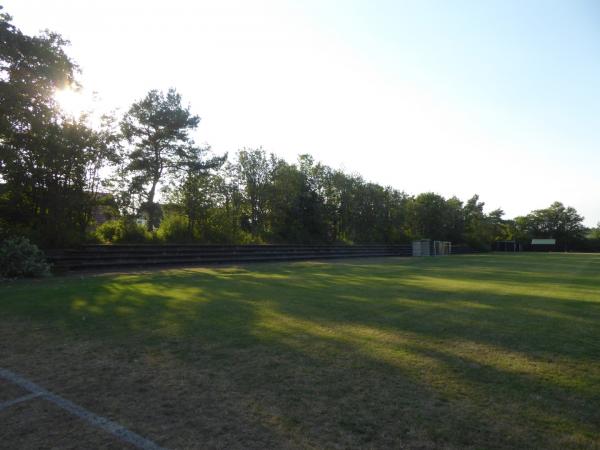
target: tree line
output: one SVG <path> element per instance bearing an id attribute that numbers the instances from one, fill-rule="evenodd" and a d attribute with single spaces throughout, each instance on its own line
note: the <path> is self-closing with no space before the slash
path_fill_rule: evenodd
<path id="1" fill-rule="evenodd" d="M 447 198 L 432 192 L 415 195 L 364 180 L 360 175 L 350 174 L 319 163 L 309 154 L 300 155 L 294 164 L 262 149 L 243 148 L 232 155 L 214 155 L 210 148 L 195 143 L 192 136 L 201 122 L 174 88 L 164 92 L 153 90 L 132 105 L 121 117 L 107 116 L 93 127 L 85 114 L 74 117 L 63 112 L 55 100 L 55 92 L 66 87 L 77 88 L 77 67 L 64 50 L 69 43 L 56 33 L 46 32 L 32 37 L 19 31 L 8 14 L 0 14 L 0 237 L 26 236 L 45 248 L 69 246 L 87 242 L 307 243 L 406 243 L 419 238 L 447 240 L 486 250 L 495 240 L 514 239 L 525 241 L 533 237 L 555 237 L 565 249 L 578 248 L 600 239 L 600 230 L 587 230 L 576 211 L 559 203 L 508 221 L 500 209 L 485 213 L 484 204 L 476 194 L 464 202 L 455 197 Z M 110 219 L 99 226 L 95 221 L 98 217 Z"/>

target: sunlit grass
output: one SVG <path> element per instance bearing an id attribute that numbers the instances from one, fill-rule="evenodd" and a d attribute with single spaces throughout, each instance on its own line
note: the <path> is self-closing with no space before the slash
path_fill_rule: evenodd
<path id="1" fill-rule="evenodd" d="M 236 384 L 236 395 L 252 397 L 252 414 L 264 415 L 265 425 L 295 441 L 300 435 L 307 446 L 387 447 L 398 446 L 500 448 L 598 448 L 600 441 L 600 255 L 521 254 L 432 258 L 361 260 L 330 263 L 316 262 L 248 265 L 243 267 L 182 269 L 135 274 L 58 278 L 36 282 L 14 282 L 0 288 L 2 324 L 26 320 L 51 326 L 57 339 L 80 339 L 111 345 L 131 346 L 152 354 L 158 346 L 192 368 L 202 359 L 201 367 Z"/>

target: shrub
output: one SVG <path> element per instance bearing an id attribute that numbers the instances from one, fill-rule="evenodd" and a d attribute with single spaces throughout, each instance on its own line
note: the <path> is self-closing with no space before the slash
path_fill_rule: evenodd
<path id="1" fill-rule="evenodd" d="M 105 222 L 98 227 L 95 232 L 96 237 L 103 243 L 143 243 L 152 241 L 153 237 L 143 226 L 130 219 L 119 219 Z"/>
<path id="2" fill-rule="evenodd" d="M 190 236 L 188 219 L 184 216 L 175 214 L 171 214 L 166 216 L 162 221 L 157 231 L 157 235 L 160 240 L 167 242 L 186 242 L 192 240 L 194 236 Z"/>
<path id="3" fill-rule="evenodd" d="M 130 220 L 123 221 L 123 227 L 121 233 L 116 242 L 123 243 L 143 243 L 152 241 L 153 237 L 151 233 L 147 231 L 145 227 L 135 222 Z"/>
<path id="4" fill-rule="evenodd" d="M 0 246 L 0 276 L 5 277 L 38 277 L 50 275 L 50 264 L 48 264 L 44 254 L 37 246 L 33 244 L 25 237 L 16 237 L 4 240 Z"/>
<path id="5" fill-rule="evenodd" d="M 119 233 L 119 231 L 122 226 L 120 221 L 116 220 L 112 220 L 103 223 L 96 228 L 94 234 L 100 242 L 105 243 L 109 243 L 114 242 Z"/>

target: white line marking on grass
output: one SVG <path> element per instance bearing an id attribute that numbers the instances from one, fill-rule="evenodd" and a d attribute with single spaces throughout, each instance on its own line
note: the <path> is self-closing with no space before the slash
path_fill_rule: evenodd
<path id="1" fill-rule="evenodd" d="M 32 393 L 25 395 L 15 399 L 6 401 L 0 403 L 0 411 L 9 407 L 16 404 L 35 398 L 40 396 L 40 394 L 36 393 Z"/>
<path id="2" fill-rule="evenodd" d="M 70 401 L 48 391 L 23 377 L 12 372 L 6 369 L 0 368 L 0 377 L 17 385 L 31 392 L 31 395 L 27 395 L 11 401 L 0 403 L 0 410 L 9 406 L 15 402 L 28 400 L 34 397 L 41 397 L 96 427 L 108 432 L 122 440 L 127 442 L 143 450 L 165 450 L 151 441 L 106 418 L 95 414 L 77 405 Z"/>

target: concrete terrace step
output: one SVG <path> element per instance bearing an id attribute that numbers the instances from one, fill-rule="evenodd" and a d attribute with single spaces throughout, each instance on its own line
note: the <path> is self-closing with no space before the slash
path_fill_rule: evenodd
<path id="1" fill-rule="evenodd" d="M 105 269 L 132 266 L 140 267 L 161 265 L 210 264 L 263 261 L 279 261 L 363 257 L 404 256 L 411 256 L 410 246 L 392 245 L 335 246 L 317 246 L 263 245 L 241 246 L 171 245 L 167 246 L 149 245 L 116 245 L 114 246 L 87 246 L 76 249 L 49 252 L 49 259 L 57 268 L 65 270 L 94 269 Z"/>
<path id="2" fill-rule="evenodd" d="M 171 253 L 180 252 L 184 253 L 195 252 L 210 252 L 214 253 L 233 252 L 254 252 L 277 251 L 347 251 L 393 249 L 401 250 L 410 248 L 407 246 L 299 246 L 295 247 L 271 246 L 251 246 L 247 247 L 237 246 L 228 247 L 212 246 L 149 246 L 141 245 L 136 247 L 122 246 L 83 247 L 78 249 L 70 249 L 61 251 L 64 253 L 89 253 L 110 254 L 123 252 L 132 253 L 152 253 L 156 252 Z"/>
<path id="3" fill-rule="evenodd" d="M 206 254 L 199 253 L 186 255 L 170 254 L 141 255 L 129 254 L 112 255 L 108 257 L 100 255 L 91 255 L 67 256 L 59 258 L 50 258 L 54 261 L 71 261 L 75 262 L 82 261 L 92 261 L 101 260 L 105 261 L 124 260 L 144 260 L 156 258 L 163 259 L 179 259 L 194 258 L 217 259 L 228 259 L 245 257 L 249 258 L 258 256 L 262 258 L 285 256 L 297 256 L 304 257 L 333 255 L 338 256 L 343 256 L 379 254 L 403 255 L 408 253 L 402 252 L 379 250 L 381 251 L 357 252 L 276 252 L 254 253 L 250 253 Z"/>
<path id="4" fill-rule="evenodd" d="M 408 256 L 410 255 L 400 255 L 393 253 L 365 253 L 349 255 L 347 254 L 291 255 L 261 256 L 251 256 L 231 258 L 188 258 L 166 259 L 144 259 L 114 260 L 83 261 L 72 264 L 68 262 L 55 264 L 55 268 L 71 270 L 82 270 L 100 268 L 139 267 L 162 265 L 184 265 L 191 264 L 200 265 L 223 264 L 229 264 L 253 262 L 306 260 L 336 259 L 370 257 Z"/>
<path id="5" fill-rule="evenodd" d="M 368 250 L 362 249 L 343 250 L 329 249 L 314 250 L 308 249 L 282 250 L 276 251 L 276 250 L 256 252 L 257 251 L 230 251 L 226 252 L 180 251 L 174 252 L 164 251 L 146 252 L 142 253 L 136 252 L 123 252 L 125 251 L 111 253 L 89 252 L 70 252 L 60 255 L 50 256 L 51 260 L 70 261 L 97 259 L 124 259 L 156 257 L 175 258 L 194 256 L 219 257 L 232 257 L 250 255 L 259 255 L 263 256 L 274 255 L 292 255 L 315 254 L 346 254 L 350 255 L 360 253 L 383 252 L 403 254 L 411 254 L 408 250 L 405 251 L 393 249 L 383 249 L 372 249 Z"/>

